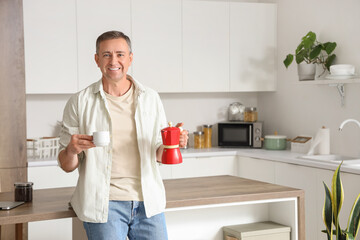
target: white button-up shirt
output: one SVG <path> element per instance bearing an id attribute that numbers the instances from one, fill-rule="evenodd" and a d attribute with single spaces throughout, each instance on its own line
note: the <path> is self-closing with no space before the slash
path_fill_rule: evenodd
<path id="1" fill-rule="evenodd" d="M 162 143 L 161 136 L 161 129 L 166 127 L 166 119 L 164 109 L 159 96 L 155 91 L 142 85 L 129 76 L 135 87 L 135 118 L 137 138 L 141 161 L 141 180 L 144 203 L 147 217 L 150 217 L 164 211 L 166 203 L 165 191 L 159 170 L 159 166 L 156 160 L 156 151 Z M 81 221 L 102 223 L 107 222 L 112 158 L 112 140 L 107 147 L 96 147 L 87 150 L 78 155 L 80 163 L 78 169 L 79 173 L 79 177 L 76 188 L 71 200 L 72 207 Z M 101 80 L 74 95 L 70 98 L 65 107 L 63 118 L 63 125 L 60 135 L 60 151 L 64 149 L 70 142 L 71 135 L 76 134 L 84 134 L 91 135 L 96 131 L 109 131 L 111 136 L 112 131 L 109 111 Z"/>

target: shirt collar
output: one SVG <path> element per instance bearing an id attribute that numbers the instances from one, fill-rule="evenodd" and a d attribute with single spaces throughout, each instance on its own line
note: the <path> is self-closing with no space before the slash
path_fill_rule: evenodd
<path id="1" fill-rule="evenodd" d="M 135 89 L 135 95 L 138 96 L 146 91 L 144 86 L 129 75 L 127 75 L 127 79 L 131 81 L 134 85 Z M 99 80 L 99 81 L 95 83 L 94 88 L 94 94 L 100 92 L 101 95 L 104 99 L 105 97 L 105 96 L 103 88 L 102 79 Z"/>

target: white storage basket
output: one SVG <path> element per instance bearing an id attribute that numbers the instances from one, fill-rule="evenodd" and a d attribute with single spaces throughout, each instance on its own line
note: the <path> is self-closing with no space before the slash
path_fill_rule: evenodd
<path id="1" fill-rule="evenodd" d="M 27 139 L 27 156 L 28 158 L 37 159 L 52 158 L 56 158 L 58 154 L 59 148 L 59 137 L 42 137 L 44 138 L 31 139 Z"/>

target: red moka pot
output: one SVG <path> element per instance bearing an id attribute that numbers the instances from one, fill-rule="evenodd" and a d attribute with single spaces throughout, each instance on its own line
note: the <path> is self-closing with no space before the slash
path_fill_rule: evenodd
<path id="1" fill-rule="evenodd" d="M 179 148 L 180 128 L 176 127 L 172 127 L 172 123 L 170 121 L 169 123 L 169 127 L 162 129 L 161 132 L 164 148 L 162 156 L 162 163 L 165 164 L 177 164 L 182 163 L 182 156 Z"/>

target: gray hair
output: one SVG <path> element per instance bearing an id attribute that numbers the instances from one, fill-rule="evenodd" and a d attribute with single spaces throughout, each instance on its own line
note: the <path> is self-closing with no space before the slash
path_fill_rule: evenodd
<path id="1" fill-rule="evenodd" d="M 126 41 L 128 45 L 130 54 L 132 52 L 131 41 L 129 37 L 122 32 L 118 31 L 109 31 L 102 34 L 97 38 L 96 43 L 96 52 L 98 55 L 99 51 L 100 43 L 107 40 L 114 39 L 118 39 L 122 38 L 122 39 L 126 40 Z"/>

